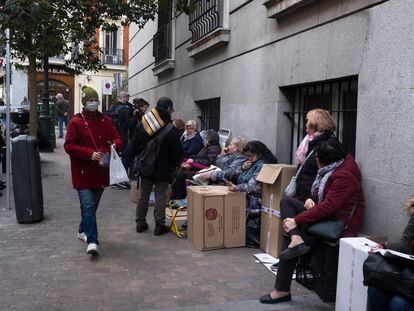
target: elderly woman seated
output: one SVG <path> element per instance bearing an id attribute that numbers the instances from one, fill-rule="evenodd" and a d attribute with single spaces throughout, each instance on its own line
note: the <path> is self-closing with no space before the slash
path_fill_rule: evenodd
<path id="1" fill-rule="evenodd" d="M 185 130 L 180 139 L 184 152 L 184 157 L 191 157 L 198 153 L 203 147 L 203 140 L 200 134 L 197 130 L 197 125 L 196 121 L 192 120 L 190 120 L 185 123 Z"/>
<path id="2" fill-rule="evenodd" d="M 200 169 L 206 168 L 215 163 L 217 157 L 221 152 L 221 148 L 219 144 L 219 137 L 218 133 L 213 130 L 207 130 L 205 133 L 204 146 L 197 154 L 192 157 L 187 159 L 181 166 L 181 170 L 176 173 L 175 179 L 172 183 L 172 199 L 182 199 L 187 197 L 186 189 L 186 179 L 191 179 Z"/>
<path id="3" fill-rule="evenodd" d="M 242 152 L 245 145 L 243 138 L 233 138 L 230 143 L 217 158 L 214 166 L 201 171 L 193 177 L 195 181 L 201 184 L 218 183 L 222 182 L 227 179 L 231 179 L 231 177 L 238 168 L 242 166 L 247 159 L 245 155 Z"/>
<path id="4" fill-rule="evenodd" d="M 234 184 L 231 182 L 227 182 L 229 190 L 236 192 L 246 192 L 247 202 L 247 214 L 246 237 L 246 246 L 253 247 L 259 247 L 260 243 L 260 219 L 262 190 L 262 185 L 259 181 L 255 180 L 264 164 L 273 164 L 277 163 L 277 159 L 267 147 L 266 145 L 259 141 L 250 141 L 243 150 L 248 160 L 240 167 L 231 174 L 228 179 L 237 182 Z"/>
<path id="5" fill-rule="evenodd" d="M 291 300 L 290 287 L 297 258 L 310 250 L 306 242 L 311 240 L 305 230 L 305 225 L 329 218 L 340 219 L 346 228 L 341 236 L 356 236 L 362 223 L 364 204 L 364 198 L 361 186 L 361 173 L 355 161 L 349 154 L 347 157 L 340 142 L 330 141 L 321 141 L 316 145 L 315 152 L 317 164 L 319 168 L 316 178 L 312 185 L 311 191 L 312 197 L 303 202 L 293 198 L 286 197 L 282 198 L 280 206 L 284 229 L 288 235 L 285 239 L 282 248 L 274 290 L 269 294 L 261 297 L 259 302 L 270 304 Z M 351 220 L 350 215 L 354 209 L 354 213 Z"/>

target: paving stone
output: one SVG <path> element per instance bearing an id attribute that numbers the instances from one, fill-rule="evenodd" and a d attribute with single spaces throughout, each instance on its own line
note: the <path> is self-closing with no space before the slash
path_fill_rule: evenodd
<path id="1" fill-rule="evenodd" d="M 43 179 L 45 219 L 40 223 L 20 225 L 16 222 L 14 209 L 10 211 L 5 209 L 5 196 L 0 197 L 0 310 L 120 310 L 124 311 L 135 310 L 201 311 L 208 310 L 333 310 L 333 305 L 324 303 L 312 292 L 293 282 L 292 286 L 293 302 L 275 307 L 261 305 L 257 298 L 273 289 L 274 275 L 254 261 L 253 254 L 260 251 L 255 249 L 241 248 L 200 252 L 191 246 L 186 239 L 181 239 L 172 234 L 157 237 L 153 235 L 154 226 L 153 209 L 150 208 L 147 220 L 151 229 L 138 235 L 135 230 L 135 204 L 131 203 L 129 191 L 113 188 L 106 188 L 98 212 L 98 222 L 101 247 L 101 255 L 97 258 L 92 258 L 86 254 L 86 244 L 77 239 L 76 233 L 80 218 L 78 198 L 71 185 L 69 160 L 62 150 L 62 141 L 58 139 L 58 145 L 55 153 L 41 153 Z"/>

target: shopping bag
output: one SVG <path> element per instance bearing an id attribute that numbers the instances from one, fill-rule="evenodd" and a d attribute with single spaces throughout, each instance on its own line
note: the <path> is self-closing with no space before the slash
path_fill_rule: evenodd
<path id="1" fill-rule="evenodd" d="M 110 178 L 110 185 L 129 181 L 129 178 L 121 160 L 121 159 L 118 155 L 113 145 L 111 145 L 111 156 L 109 168 Z"/>

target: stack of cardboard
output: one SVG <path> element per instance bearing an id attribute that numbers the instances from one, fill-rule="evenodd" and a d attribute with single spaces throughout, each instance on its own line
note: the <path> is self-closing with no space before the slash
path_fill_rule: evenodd
<path id="1" fill-rule="evenodd" d="M 293 165 L 281 164 L 264 164 L 256 179 L 263 183 L 262 190 L 262 208 L 261 221 L 260 244 L 260 248 L 277 259 L 281 250 L 283 230 L 280 215 L 280 201 L 283 195 L 284 190 L 296 172 L 297 167 Z"/>
<path id="2" fill-rule="evenodd" d="M 188 241 L 200 250 L 207 250 L 224 248 L 239 247 L 245 246 L 246 200 L 245 193 L 232 192 L 228 190 L 228 186 L 192 186 L 187 188 L 188 214 L 188 226 L 187 235 Z"/>

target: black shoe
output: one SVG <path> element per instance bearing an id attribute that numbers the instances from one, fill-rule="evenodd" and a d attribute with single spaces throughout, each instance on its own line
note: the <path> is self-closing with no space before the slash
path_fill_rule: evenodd
<path id="1" fill-rule="evenodd" d="M 279 258 L 279 259 L 284 260 L 290 260 L 298 257 L 310 251 L 311 247 L 306 245 L 305 243 L 301 243 L 291 248 L 287 248 L 280 253 Z"/>
<path id="2" fill-rule="evenodd" d="M 154 231 L 154 235 L 157 236 L 163 235 L 169 232 L 170 230 L 169 226 L 158 224 L 157 223 Z"/>
<path id="3" fill-rule="evenodd" d="M 148 230 L 149 227 L 147 223 L 145 222 L 146 223 L 138 224 L 137 223 L 136 230 L 139 233 L 145 232 L 144 231 Z"/>
<path id="4" fill-rule="evenodd" d="M 291 294 L 288 294 L 288 295 L 273 299 L 274 298 L 271 298 L 270 294 L 266 295 L 265 295 L 261 297 L 260 298 L 260 302 L 264 304 L 275 304 L 277 303 L 291 301 Z"/>
<path id="5" fill-rule="evenodd" d="M 274 272 L 277 272 L 278 271 L 279 263 L 278 261 L 277 263 L 276 263 L 271 266 L 271 270 Z"/>
<path id="6" fill-rule="evenodd" d="M 123 183 L 118 183 L 114 185 L 117 186 L 117 187 L 122 189 L 126 189 L 126 190 L 131 188 L 130 184 L 127 182 L 121 182 Z"/>

